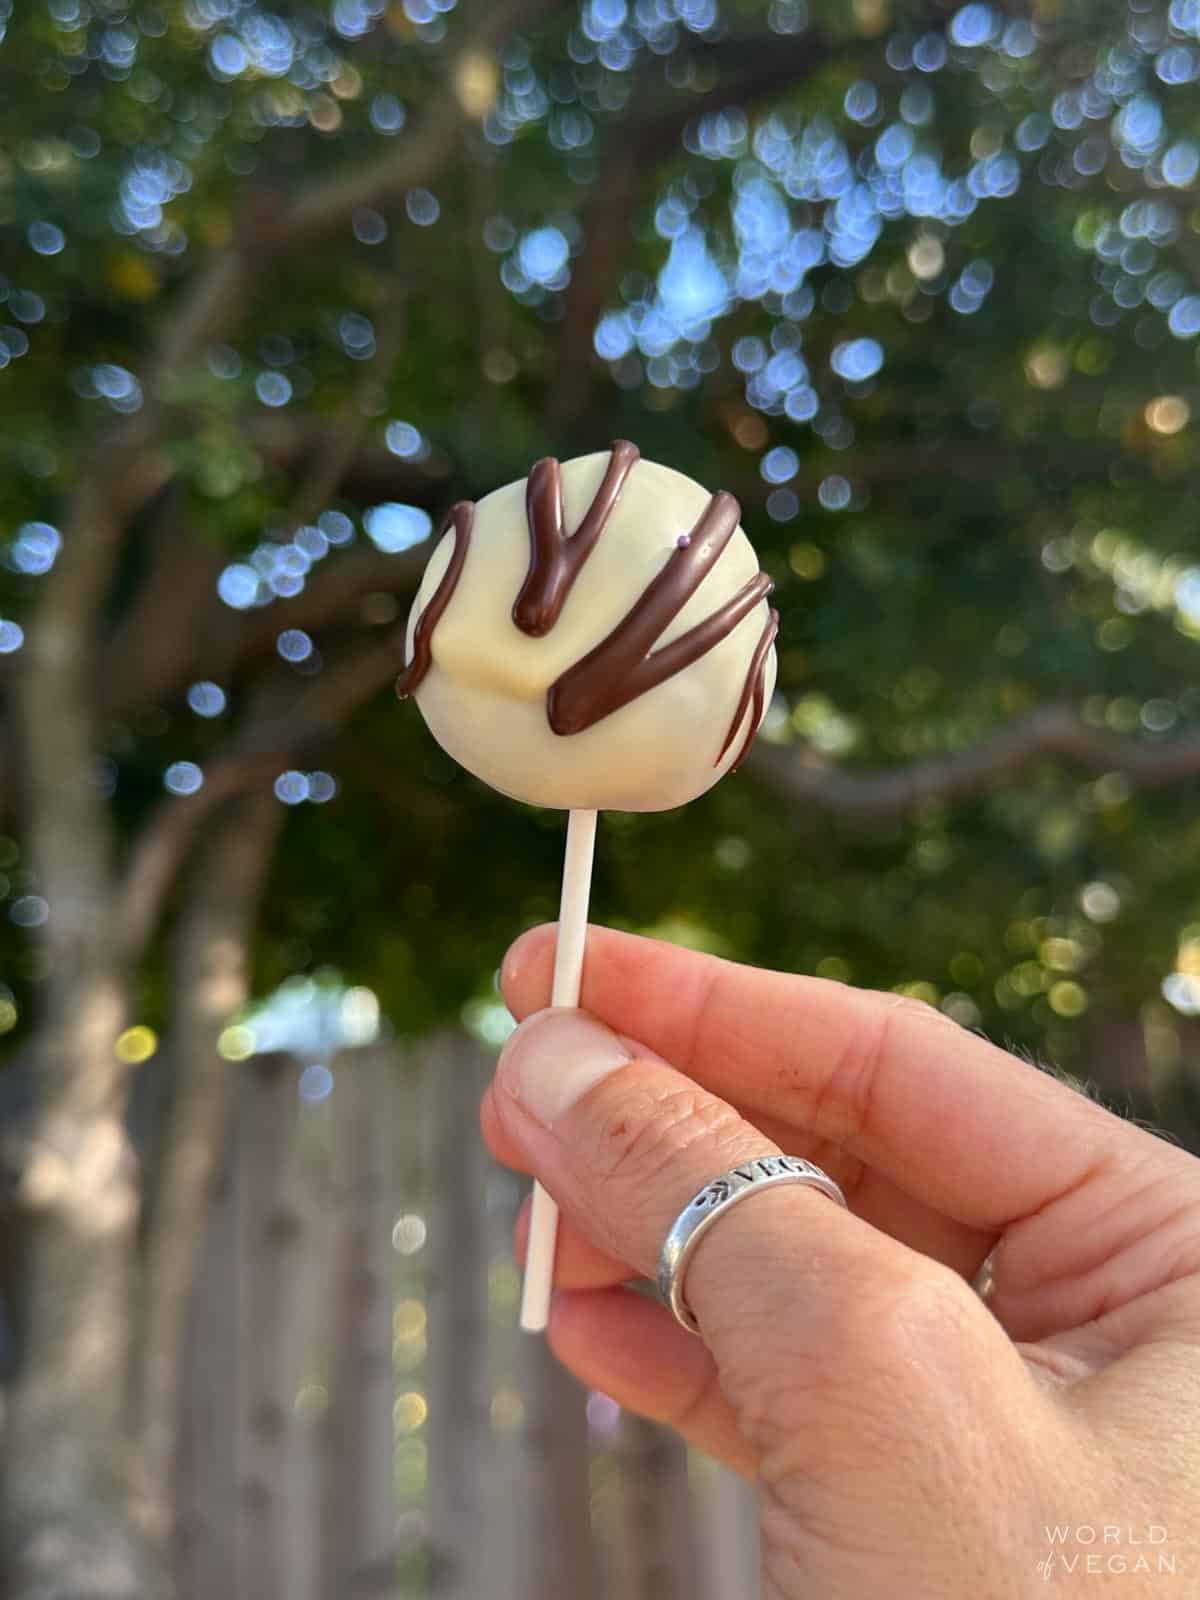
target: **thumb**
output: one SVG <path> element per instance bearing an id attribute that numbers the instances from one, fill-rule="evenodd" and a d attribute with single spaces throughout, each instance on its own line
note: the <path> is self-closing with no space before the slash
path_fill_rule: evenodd
<path id="1" fill-rule="evenodd" d="M 714 1219 L 687 1265 L 686 1298 L 716 1362 L 723 1390 L 766 1472 L 826 1475 L 833 1459 L 849 1468 L 847 1436 L 862 1442 L 874 1462 L 928 1454 L 926 1440 L 964 1400 L 989 1414 L 1031 1387 L 1020 1358 L 998 1325 L 957 1274 L 893 1240 L 806 1185 L 765 1187 Z M 679 1212 L 703 1186 L 731 1167 L 781 1151 L 733 1108 L 634 1042 L 617 1035 L 584 1012 L 558 1009 L 535 1013 L 511 1036 L 500 1057 L 491 1103 L 506 1135 L 572 1222 L 592 1243 L 646 1277 L 654 1277 L 662 1243 Z M 800 1133 L 790 1155 L 805 1154 Z"/>

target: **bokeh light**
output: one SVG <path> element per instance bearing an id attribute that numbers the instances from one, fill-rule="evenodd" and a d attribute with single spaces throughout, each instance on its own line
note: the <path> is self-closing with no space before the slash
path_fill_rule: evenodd
<path id="1" fill-rule="evenodd" d="M 154 1030 L 147 1026 L 140 1024 L 125 1029 L 118 1037 L 115 1048 L 117 1059 L 128 1065 L 139 1065 L 150 1059 L 158 1050 L 158 1039 Z"/>
<path id="2" fill-rule="evenodd" d="M 204 780 L 202 770 L 196 763 L 189 761 L 177 761 L 168 766 L 163 776 L 163 785 L 169 792 L 181 796 L 193 794 L 201 788 Z"/>
<path id="3" fill-rule="evenodd" d="M 368 536 L 378 549 L 389 554 L 397 554 L 427 539 L 432 531 L 432 518 L 421 508 L 397 502 L 386 502 L 371 507 L 364 513 L 363 524 Z"/>
<path id="4" fill-rule="evenodd" d="M 224 690 L 218 685 L 206 679 L 195 683 L 190 686 L 187 693 L 187 701 L 190 709 L 198 715 L 210 719 L 218 716 L 226 709 L 227 699 Z"/>

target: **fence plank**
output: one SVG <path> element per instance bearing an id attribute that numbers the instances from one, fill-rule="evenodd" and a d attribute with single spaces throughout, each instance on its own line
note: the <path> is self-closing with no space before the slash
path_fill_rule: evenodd
<path id="1" fill-rule="evenodd" d="M 753 1488 L 727 1469 L 719 1468 L 711 1477 L 699 1516 L 699 1531 L 702 1544 L 702 1560 L 709 1579 L 708 1600 L 756 1600 L 761 1591 L 759 1555 L 758 1500 Z"/>
<path id="2" fill-rule="evenodd" d="M 262 1057 L 244 1073 L 237 1158 L 237 1286 L 238 1342 L 236 1368 L 237 1600 L 319 1600 L 319 1473 L 314 1421 L 297 1402 L 315 1371 L 329 1297 L 323 1275 L 327 1166 L 327 1125 L 322 1115 L 302 1106 L 297 1093 L 298 1064 L 284 1057 Z"/>
<path id="3" fill-rule="evenodd" d="M 427 1274 L 429 1409 L 429 1504 L 430 1594 L 440 1600 L 477 1600 L 492 1593 L 485 1536 L 486 1496 L 492 1445 L 487 1372 L 487 1267 L 484 1178 L 486 1159 L 477 1131 L 479 1098 L 491 1071 L 491 1058 L 464 1033 L 447 1031 L 421 1047 L 420 1058 L 427 1110 L 426 1180 L 429 1227 Z"/>
<path id="4" fill-rule="evenodd" d="M 620 1593 L 624 1600 L 688 1600 L 696 1594 L 696 1565 L 691 1544 L 694 1525 L 689 1485 L 687 1448 L 676 1434 L 646 1419 L 625 1412 L 621 1419 L 616 1445 L 621 1479 L 622 1515 L 620 1548 Z"/>
<path id="5" fill-rule="evenodd" d="M 182 1427 L 177 1530 L 177 1568 L 183 1600 L 205 1600 L 211 1596 L 236 1597 L 235 1532 L 237 1495 L 234 1451 L 235 1392 L 232 1380 L 237 1361 L 238 1331 L 235 1266 L 236 1259 L 235 1132 L 222 1164 L 222 1175 L 213 1203 L 190 1322 Z"/>
<path id="6" fill-rule="evenodd" d="M 392 1046 L 381 1045 L 342 1053 L 334 1063 L 332 1212 L 335 1237 L 328 1292 L 334 1317 L 325 1432 L 323 1530 L 324 1593 L 328 1600 L 362 1600 L 395 1594 L 395 1507 L 392 1480 L 392 1412 L 395 1389 L 392 1366 L 392 1227 L 398 1211 L 398 1053 Z"/>
<path id="7" fill-rule="evenodd" d="M 596 1563 L 592 1537 L 589 1445 L 585 1390 L 554 1358 L 543 1336 L 528 1335 L 522 1341 L 521 1362 L 526 1411 L 526 1503 L 519 1508 L 526 1535 L 527 1580 L 523 1592 L 532 1600 L 592 1600 L 596 1593 Z"/>

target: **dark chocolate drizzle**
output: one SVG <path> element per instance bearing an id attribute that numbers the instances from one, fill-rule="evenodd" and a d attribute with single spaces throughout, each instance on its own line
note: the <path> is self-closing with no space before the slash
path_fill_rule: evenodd
<path id="1" fill-rule="evenodd" d="M 772 579 L 760 572 L 700 623 L 656 651 L 653 646 L 716 564 L 738 525 L 741 506 L 725 491 L 715 494 L 692 530 L 678 538 L 665 565 L 610 634 L 557 679 L 547 692 L 548 723 L 557 735 L 579 733 L 686 668 L 725 639 L 774 587 Z M 537 461 L 529 475 L 525 492 L 531 556 L 527 574 L 511 611 L 515 625 L 528 636 L 543 637 L 557 623 L 572 587 L 609 520 L 639 453 L 632 443 L 617 440 L 599 489 L 574 535 L 566 533 L 561 467 L 553 457 Z M 443 526 L 454 523 L 454 546 L 448 566 L 414 630 L 412 660 L 396 682 L 398 696 L 413 694 L 432 665 L 431 637 L 457 586 L 469 548 L 475 507 L 464 500 L 453 506 Z M 753 709 L 745 739 L 730 770 L 740 765 L 751 747 L 763 716 L 767 657 L 778 630 L 778 613 L 772 609 L 750 662 L 738 704 L 714 766 L 724 758 L 751 704 Z"/>
<path id="2" fill-rule="evenodd" d="M 452 521 L 454 528 L 454 544 L 449 563 L 433 595 L 422 612 L 414 631 L 412 660 L 396 681 L 396 692 L 399 699 L 411 695 L 424 679 L 432 663 L 431 641 L 434 629 L 450 602 L 464 566 L 470 542 L 475 507 L 472 501 L 460 501 L 451 508 L 442 526 L 442 532 Z"/>
<path id="3" fill-rule="evenodd" d="M 755 740 L 764 712 L 766 665 L 770 649 L 778 633 L 779 615 L 775 608 L 768 612 L 768 619 L 750 662 L 742 693 L 725 739 L 713 765 L 719 765 L 735 736 L 752 697 L 753 711 L 744 741 L 729 771 L 735 771 L 742 764 Z"/>
<path id="4" fill-rule="evenodd" d="M 566 533 L 561 466 L 554 457 L 536 461 L 527 479 L 526 502 L 530 542 L 530 562 L 527 575 L 513 606 L 512 615 L 517 628 L 530 636 L 543 637 L 554 625 L 579 574 L 595 546 L 616 505 L 628 475 L 641 456 L 636 446 L 624 440 L 615 442 L 603 480 L 585 516 L 573 536 Z"/>
<path id="5" fill-rule="evenodd" d="M 552 731 L 565 736 L 582 731 L 687 667 L 724 639 L 773 587 L 770 578 L 760 572 L 702 622 L 656 651 L 651 647 L 686 604 L 722 554 L 740 519 L 740 505 L 724 490 L 713 497 L 684 545 L 677 543 L 665 565 L 614 630 L 551 685 L 547 702 Z"/>

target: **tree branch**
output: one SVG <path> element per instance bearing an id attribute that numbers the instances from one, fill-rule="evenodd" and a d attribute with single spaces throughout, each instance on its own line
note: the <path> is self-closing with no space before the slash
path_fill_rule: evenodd
<path id="1" fill-rule="evenodd" d="M 681 60 L 708 85 L 670 104 L 642 111 L 637 120 L 641 145 L 651 160 L 660 160 L 674 152 L 686 125 L 699 117 L 732 105 L 753 104 L 772 94 L 801 86 L 832 60 L 851 65 L 858 57 L 873 57 L 878 53 L 857 37 L 834 38 L 813 28 L 796 35 L 753 34 L 720 39 L 715 43 L 697 43 Z"/>
<path id="2" fill-rule="evenodd" d="M 333 556 L 309 576 L 301 593 L 246 612 L 233 611 L 217 597 L 215 583 L 226 556 L 216 547 L 167 521 L 152 538 L 151 570 L 139 596 L 100 649 L 99 663 L 88 686 L 99 726 L 109 725 L 144 707 L 174 702 L 189 684 L 205 677 L 226 684 L 248 665 L 272 652 L 278 632 L 290 627 L 316 632 L 355 621 L 361 600 L 374 592 L 393 594 L 402 604 L 416 591 L 430 548 L 423 544 L 400 554 L 387 554 L 365 544 Z M 373 500 L 397 498 L 435 512 L 454 495 L 454 484 L 397 459 L 384 449 L 360 446 L 349 468 L 351 498 Z M 13 718 L 0 715 L 0 821 L 18 805 L 18 778 L 30 779 Z M 305 426 L 274 437 L 270 447 L 298 466 L 311 431 Z M 179 596 L 187 609 L 166 626 L 163 619 L 174 614 Z M 21 657 L 13 657 L 12 682 L 19 682 Z"/>
<path id="3" fill-rule="evenodd" d="M 683 131 L 695 118 L 730 105 L 754 102 L 777 90 L 801 85 L 840 52 L 855 53 L 862 48 L 855 42 L 831 42 L 824 34 L 808 31 L 792 39 L 773 35 L 725 39 L 714 45 L 697 45 L 686 58 L 703 77 L 716 80 L 704 92 L 678 95 L 669 103 L 638 110 L 615 126 L 607 160 L 591 196 L 584 221 L 585 246 L 569 287 L 553 367 L 555 375 L 548 403 L 549 416 L 568 427 L 582 415 L 589 392 L 593 361 L 592 337 L 621 265 L 628 242 L 627 220 L 645 191 L 657 180 L 660 163 L 678 150 Z M 640 106 L 650 96 L 635 93 L 633 103 Z"/>
<path id="4" fill-rule="evenodd" d="M 395 679 L 402 667 L 402 635 L 395 630 L 385 643 L 369 646 L 325 667 L 319 677 L 300 693 L 283 715 L 254 718 L 234 747 L 212 765 L 197 793 L 165 800 L 139 834 L 116 894 L 112 921 L 113 939 L 125 962 L 135 961 L 152 933 L 168 893 L 202 823 L 230 798 L 273 780 L 290 765 L 329 739 L 354 710 Z"/>
<path id="5" fill-rule="evenodd" d="M 293 416 L 271 416 L 252 420 L 247 427 L 247 439 L 265 465 L 290 477 L 300 474 L 313 455 L 334 432 L 345 447 L 343 470 L 334 487 L 346 498 L 363 506 L 388 497 L 426 506 L 445 493 L 450 468 L 444 455 L 435 455 L 423 463 L 404 462 L 380 443 L 367 442 L 353 425 L 346 426 L 320 416 Z"/>
<path id="6" fill-rule="evenodd" d="M 474 8 L 478 20 L 450 64 L 443 94 L 432 97 L 432 106 L 421 126 L 394 152 L 363 168 L 356 176 L 344 172 L 315 186 L 285 213 L 279 224 L 285 248 L 314 243 L 343 227 L 358 207 L 383 208 L 397 201 L 413 186 L 428 183 L 455 155 L 465 114 L 457 96 L 456 79 L 460 67 L 481 55 L 491 55 L 508 36 L 524 24 L 567 8 L 567 0 L 493 0 Z"/>
<path id="7" fill-rule="evenodd" d="M 195 606 L 187 627 L 142 663 L 135 647 L 122 649 L 118 639 L 104 656 L 99 689 L 100 711 L 107 721 L 117 721 L 143 706 L 174 701 L 188 684 L 204 677 L 225 684 L 257 660 L 272 653 L 279 632 L 292 627 L 313 633 L 352 622 L 364 597 L 382 591 L 403 601 L 415 592 L 430 552 L 428 543 L 398 554 L 387 554 L 369 546 L 337 555 L 312 574 L 300 594 L 245 612 L 231 611 L 216 595 L 211 577 L 207 583 L 208 600 Z"/>
<path id="8" fill-rule="evenodd" d="M 377 318 L 375 352 L 335 416 L 322 426 L 316 448 L 308 455 L 306 467 L 295 490 L 283 528 L 287 537 L 319 515 L 339 488 L 351 462 L 365 442 L 375 408 L 372 404 L 373 397 L 382 395 L 404 340 L 406 297 L 401 261 L 395 260 L 388 275 L 388 286 Z"/>
<path id="9" fill-rule="evenodd" d="M 359 170 L 345 169 L 311 186 L 275 218 L 259 220 L 216 257 L 172 322 L 172 331 L 153 370 L 152 387 L 163 394 L 172 379 L 203 347 L 227 335 L 246 313 L 265 261 L 304 246 L 311 245 L 346 227 L 356 208 L 388 206 L 414 186 L 429 184 L 451 161 L 459 149 L 459 134 L 467 115 L 456 92 L 456 77 L 463 64 L 482 54 L 490 54 L 508 35 L 525 22 L 563 8 L 567 0 L 495 0 L 476 9 L 478 19 L 449 63 L 444 88 L 430 97 L 430 109 L 393 152 Z"/>
<path id="10" fill-rule="evenodd" d="M 181 495 L 173 484 L 163 494 L 147 536 L 147 570 L 127 608 L 99 647 L 99 669 L 90 692 L 100 727 L 122 715 L 125 710 L 156 701 L 158 685 L 167 683 L 180 687 L 202 675 L 187 670 L 200 652 L 211 650 L 220 619 L 208 615 L 219 603 L 215 585 L 227 557 L 220 547 L 180 522 Z"/>
<path id="11" fill-rule="evenodd" d="M 175 699 L 190 682 L 205 677 L 225 682 L 245 664 L 270 651 L 280 630 L 293 627 L 312 632 L 349 620 L 361 598 L 377 590 L 404 596 L 414 591 L 428 555 L 426 546 L 391 557 L 367 547 L 334 555 L 310 575 L 301 594 L 249 612 L 234 612 L 217 599 L 214 582 L 226 557 L 215 547 L 166 524 L 155 542 L 154 566 L 141 594 L 105 644 L 97 679 L 98 707 L 103 718 L 116 721 L 139 707 Z M 831 454 L 819 468 L 806 465 L 791 487 L 806 501 L 813 499 L 826 472 L 833 470 L 873 490 L 945 482 L 986 483 L 1009 471 L 1038 472 L 1043 487 L 1103 473 L 1112 461 L 1114 446 L 1077 440 L 1067 454 L 1059 443 L 1035 439 L 1011 446 L 966 439 Z M 352 426 L 333 439 L 317 418 L 290 422 L 271 417 L 252 430 L 256 448 L 274 467 L 299 473 L 305 460 L 336 461 L 343 495 L 359 504 L 395 499 L 436 511 L 453 498 L 459 478 L 431 475 L 427 469 L 399 459 L 381 445 L 363 443 Z M 765 499 L 770 488 L 757 479 L 732 487 L 747 508 Z M 180 595 L 188 606 L 168 627 L 162 624 Z"/>
<path id="12" fill-rule="evenodd" d="M 763 786 L 794 807 L 819 809 L 852 827 L 869 829 L 900 821 L 924 804 L 957 805 L 1012 785 L 1036 762 L 1055 759 L 1095 774 L 1121 773 L 1135 790 L 1164 788 L 1200 775 L 1200 735 L 1190 734 L 1169 743 L 1116 735 L 1087 725 L 1070 707 L 1049 704 L 1017 719 L 971 750 L 875 771 L 847 770 L 814 758 L 812 751 L 759 743 L 746 765 Z"/>
<path id="13" fill-rule="evenodd" d="M 568 286 L 547 401 L 547 414 L 560 427 L 570 428 L 583 414 L 590 391 L 594 364 L 593 337 L 629 243 L 625 227 L 615 225 L 615 219 L 628 219 L 647 180 L 637 135 L 618 138 L 591 194 L 583 220 L 584 245 Z"/>
<path id="14" fill-rule="evenodd" d="M 352 462 L 357 458 L 349 443 L 362 438 L 361 431 L 341 420 L 325 416 L 292 412 L 240 418 L 239 425 L 247 442 L 267 467 L 292 478 L 307 469 L 315 452 L 335 435 Z M 144 431 L 129 440 L 118 429 L 101 444 L 105 453 L 115 441 L 122 441 L 122 470 L 108 485 L 115 514 L 122 522 L 131 518 L 168 485 L 175 475 L 175 465 L 157 438 Z M 390 463 L 389 482 L 411 485 L 413 493 L 428 492 L 430 485 L 445 473 L 442 457 L 420 465 L 401 462 L 381 447 L 360 451 L 356 471 L 365 487 L 384 476 L 384 469 Z M 12 670 L 12 663 L 0 663 L 8 677 Z"/>
<path id="15" fill-rule="evenodd" d="M 57 618 L 50 625 L 63 666 L 69 654 L 73 671 L 87 680 L 96 619 L 132 511 L 164 483 L 170 468 L 161 453 L 165 405 L 170 403 L 172 381 L 205 346 L 230 333 L 247 313 L 267 260 L 347 226 L 355 208 L 385 204 L 415 185 L 428 183 L 456 157 L 467 116 L 454 87 L 461 64 L 492 50 L 525 20 L 562 8 L 566 0 L 500 0 L 483 8 L 449 65 L 445 88 L 432 97 L 429 112 L 395 152 L 357 173 L 347 170 L 314 186 L 285 209 L 281 217 L 251 227 L 211 261 L 188 298 L 174 311 L 151 363 L 144 411 L 107 435 L 86 463 L 66 521 L 64 552 L 48 585 L 45 609 L 52 603 Z M 36 637 L 31 639 L 30 658 L 39 653 Z"/>
<path id="16" fill-rule="evenodd" d="M 814 497 L 822 479 L 831 471 L 872 487 L 923 485 L 957 479 L 974 484 L 992 483 L 998 474 L 1022 470 L 1038 474 L 1039 484 L 1055 484 L 1104 475 L 1118 453 L 1135 462 L 1138 458 L 1111 441 L 1064 440 L 1035 437 L 1020 441 L 991 442 L 975 437 L 950 437 L 931 442 L 919 439 L 878 443 L 867 449 L 835 452 L 819 445 L 803 459 L 801 476 L 790 485 L 802 496 Z M 360 504 L 385 499 L 400 499 L 423 505 L 453 500 L 453 479 L 431 480 L 410 464 L 400 461 L 382 446 L 366 444 L 347 460 L 341 485 L 344 496 Z M 729 485 L 745 505 L 771 492 L 756 475 L 747 474 L 742 483 Z M 300 453 L 303 439 L 294 439 L 288 447 Z M 551 411 L 557 423 L 566 413 Z"/>

